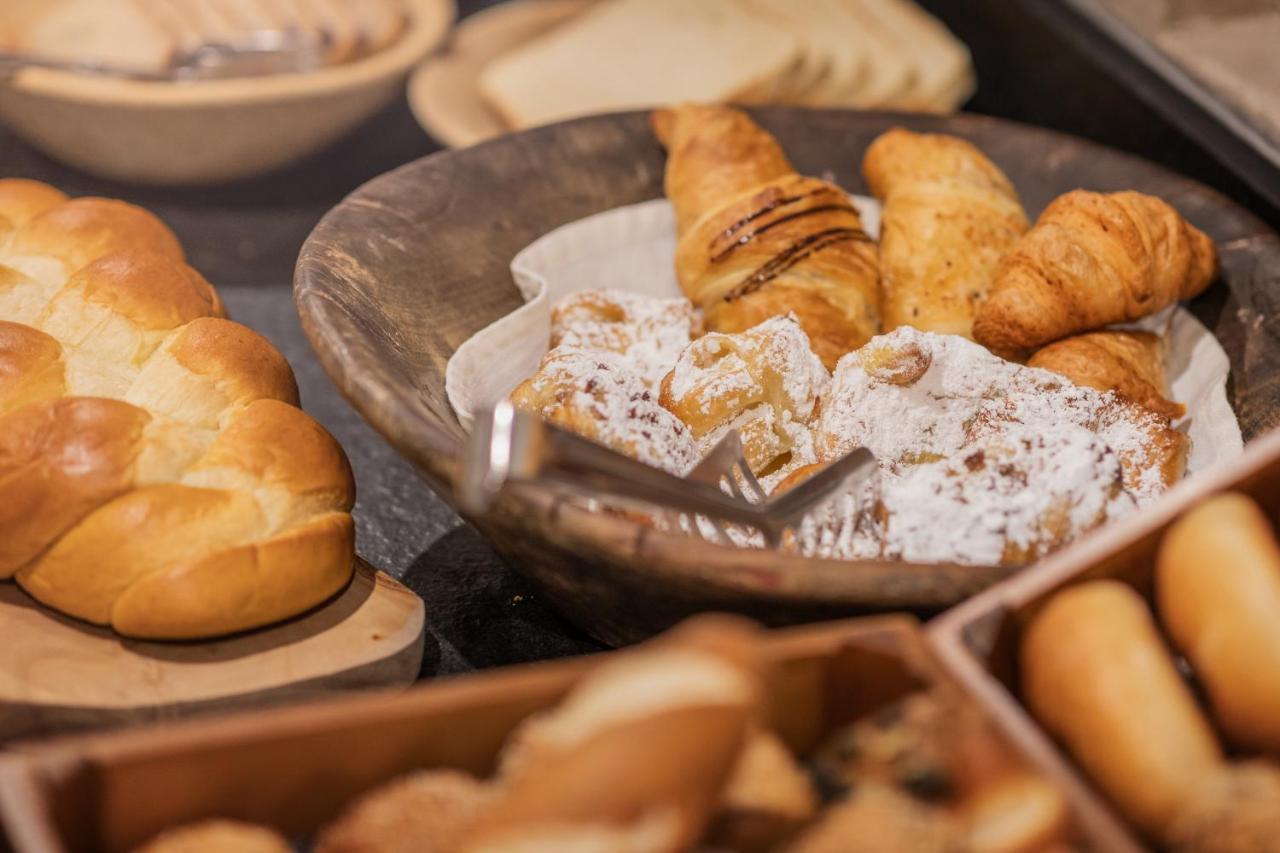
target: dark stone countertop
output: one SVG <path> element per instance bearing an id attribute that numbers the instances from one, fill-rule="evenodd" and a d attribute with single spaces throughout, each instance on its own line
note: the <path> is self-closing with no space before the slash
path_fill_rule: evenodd
<path id="1" fill-rule="evenodd" d="M 336 393 L 303 338 L 291 299 L 292 268 L 302 242 L 320 216 L 365 180 L 439 148 L 415 123 L 402 97 L 353 134 L 300 164 L 269 177 L 218 188 L 158 189 L 117 184 L 89 176 L 49 160 L 0 129 L 2 174 L 46 180 L 71 194 L 121 197 L 154 210 L 179 234 L 194 265 L 221 290 L 232 316 L 264 333 L 286 354 L 298 375 L 304 406 L 345 445 L 358 481 L 358 549 L 367 560 L 401 579 L 425 599 L 429 633 L 422 674 L 440 674 L 595 650 L 600 647 L 546 608 L 474 532 L 454 515 Z M 979 0 L 971 5 L 924 1 L 971 44 L 982 85 L 970 109 L 1072 132 L 1136 152 L 1210 183 L 1273 221 L 1275 217 L 1248 189 L 1110 80 L 1092 57 L 1074 51 L 1023 10 L 1038 0 Z M 491 0 L 460 0 L 463 14 L 494 4 Z"/>

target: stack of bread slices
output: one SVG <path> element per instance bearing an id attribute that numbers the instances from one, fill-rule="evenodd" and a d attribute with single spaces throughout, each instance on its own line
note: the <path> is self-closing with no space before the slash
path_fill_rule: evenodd
<path id="1" fill-rule="evenodd" d="M 687 101 L 794 104 L 950 112 L 971 96 L 975 83 L 969 52 L 941 23 L 908 0 L 601 0 L 560 26 L 491 61 L 480 74 L 480 91 L 510 127 L 521 128 L 577 116 Z"/>

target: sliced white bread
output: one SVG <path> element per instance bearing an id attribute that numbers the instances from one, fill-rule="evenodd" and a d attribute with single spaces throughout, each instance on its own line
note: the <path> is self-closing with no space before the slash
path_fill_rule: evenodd
<path id="1" fill-rule="evenodd" d="M 738 0 L 745 8 L 745 14 L 751 14 L 775 21 L 778 26 L 784 27 L 799 39 L 800 49 L 792 68 L 778 78 L 762 100 L 787 103 L 799 102 L 826 77 L 829 71 L 830 57 L 823 43 L 824 33 L 821 21 L 811 13 L 811 2 L 797 3 L 792 0 Z"/>
<path id="2" fill-rule="evenodd" d="M 46 12 L 34 18 L 14 40 L 16 50 L 56 60 L 97 62 L 138 71 L 158 71 L 168 66 L 175 49 L 175 40 L 159 26 L 132 0 L 66 0 L 49 4 Z"/>
<path id="3" fill-rule="evenodd" d="M 864 52 L 866 57 L 866 73 L 855 87 L 841 95 L 842 103 L 852 106 L 870 108 L 894 106 L 912 90 L 916 73 L 914 61 L 903 48 L 897 36 L 887 28 L 864 0 L 842 0 L 836 6 L 843 14 L 844 27 L 842 31 L 846 38 Z"/>
<path id="4" fill-rule="evenodd" d="M 799 37 L 764 17 L 745 13 L 737 0 L 606 0 L 585 14 L 493 61 L 480 73 L 479 90 L 509 125 L 521 128 L 586 114 L 631 109 L 686 101 L 711 102 L 731 101 L 768 85 L 793 65 L 801 49 Z"/>
<path id="5" fill-rule="evenodd" d="M 809 0 L 805 5 L 808 14 L 816 26 L 814 31 L 815 47 L 825 52 L 828 63 L 828 73 L 801 98 L 801 102 L 815 106 L 831 106 L 846 103 L 850 93 L 859 90 L 866 78 L 874 72 L 869 69 L 870 57 L 860 29 L 852 28 L 849 13 L 843 7 L 851 0 Z"/>
<path id="6" fill-rule="evenodd" d="M 909 92 L 900 97 L 894 105 L 902 108 L 935 111 L 952 111 L 972 94 L 974 79 L 969 50 L 942 23 L 910 0 L 860 0 L 915 68 L 915 75 Z"/>

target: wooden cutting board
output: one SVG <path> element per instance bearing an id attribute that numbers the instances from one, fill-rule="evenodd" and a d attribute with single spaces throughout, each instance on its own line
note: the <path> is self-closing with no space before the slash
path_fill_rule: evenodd
<path id="1" fill-rule="evenodd" d="M 56 613 L 36 603 L 13 583 L 0 583 L 0 741 L 77 730 L 156 721 L 206 711 L 267 704 L 361 688 L 407 686 L 417 678 L 423 653 L 424 607 L 421 598 L 389 576 L 359 561 L 352 582 L 343 593 L 313 611 L 276 626 L 209 642 L 172 643 L 135 641 Z"/>

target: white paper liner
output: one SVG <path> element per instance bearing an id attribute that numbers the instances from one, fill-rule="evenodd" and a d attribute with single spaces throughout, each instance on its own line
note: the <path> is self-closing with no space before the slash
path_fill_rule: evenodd
<path id="1" fill-rule="evenodd" d="M 535 241 L 516 255 L 511 264 L 513 278 L 527 304 L 469 337 L 449 360 L 446 369 L 446 394 L 464 428 L 470 429 L 473 413 L 506 398 L 521 381 L 533 374 L 549 346 L 551 306 L 568 293 L 580 290 L 610 288 L 663 297 L 683 296 L 674 270 L 675 230 L 673 207 L 664 198 L 610 210 L 560 227 Z M 1170 308 L 1132 325 L 1168 335 L 1169 348 L 1168 372 L 1171 398 L 1186 405 L 1188 415 L 1178 424 L 1192 439 L 1188 474 L 1238 456 L 1244 448 L 1239 425 L 1225 393 L 1230 360 L 1213 334 L 1188 311 L 1180 306 Z M 879 231 L 879 202 L 868 197 L 852 196 L 867 233 L 876 239 Z"/>

